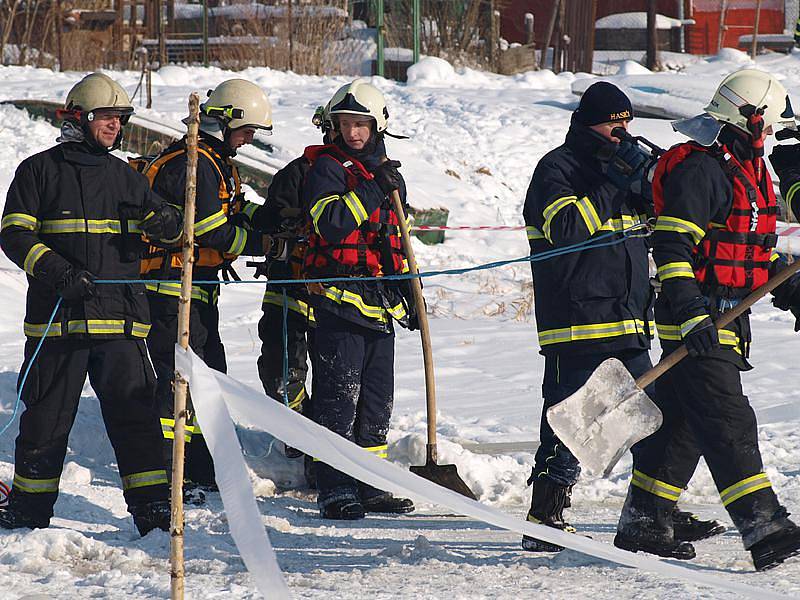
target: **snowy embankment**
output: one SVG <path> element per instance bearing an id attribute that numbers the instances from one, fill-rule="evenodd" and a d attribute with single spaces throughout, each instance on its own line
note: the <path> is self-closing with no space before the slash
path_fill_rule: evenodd
<path id="1" fill-rule="evenodd" d="M 568 551 L 556 556 L 533 556 L 520 551 L 517 536 L 425 506 L 403 519 L 377 517 L 346 525 L 320 521 L 311 494 L 294 488 L 300 480 L 300 465 L 283 459 L 265 434 L 249 431 L 240 433 L 262 514 L 293 595 L 305 598 L 454 598 L 583 597 L 721 597 L 720 593 L 622 568 Z M 530 73 L 509 77 L 453 69 L 434 60 L 420 66 L 408 85 L 375 79 L 388 98 L 391 132 L 412 136 L 410 140 L 388 140 L 390 155 L 402 161 L 414 206 L 449 208 L 451 225 L 517 225 L 530 175 L 539 157 L 562 141 L 577 100 L 570 88 L 586 75 Z M 464 276 L 430 279 L 424 284 L 432 320 L 439 406 L 440 463 L 453 463 L 481 500 L 523 518 L 529 499 L 528 477 L 538 430 L 542 360 L 537 351 L 529 267 L 524 264 Z M 169 596 L 168 536 L 158 531 L 138 540 L 123 503 L 111 450 L 104 434 L 96 399 L 88 383 L 70 445 L 52 529 L 0 533 L 0 587 L 10 599 L 37 592 L 59 597 L 163 598 Z M 769 476 L 789 510 L 800 510 L 800 410 L 794 377 L 798 340 L 790 317 L 763 301 L 754 309 L 753 371 L 744 375 L 745 388 L 759 416 L 762 448 Z M 153 74 L 154 108 L 147 117 L 178 126 L 189 90 L 206 90 L 227 77 L 243 76 L 267 88 L 274 105 L 273 158 L 287 162 L 319 137 L 309 117 L 345 80 L 254 69 L 235 74 L 213 69 L 169 67 Z M 228 532 L 218 495 L 211 495 L 208 506 L 187 510 L 187 597 L 250 598 L 255 594 Z M 425 425 L 423 373 L 418 334 L 398 333 L 396 403 L 390 435 L 390 459 L 403 465 L 424 462 Z M 744 64 L 743 54 L 727 52 L 711 60 L 699 61 L 678 74 L 624 74 L 614 78 L 651 101 L 697 113 L 725 73 Z M 226 287 L 222 294 L 223 336 L 233 377 L 259 388 L 255 364 L 260 345 L 255 328 L 260 312 L 261 284 Z M 0 302 L 7 315 L 0 323 L 0 425 L 10 418 L 23 343 L 24 276 L 4 257 L 0 257 Z M 442 246 L 414 246 L 423 269 L 462 267 L 528 254 L 523 232 L 450 232 Z M 625 459 L 608 479 L 583 479 L 574 490 L 572 520 L 595 539 L 610 542 L 629 478 L 630 460 Z M 796 596 L 800 595 L 800 563 L 756 575 L 735 534 L 697 544 L 696 567 L 719 571 L 726 577 Z M 4 194 L 19 160 L 52 144 L 57 131 L 13 108 L 0 106 L 0 142 L 7 151 L 0 158 L 0 194 Z M 61 100 L 81 74 L 0 67 L 0 99 L 31 97 Z M 705 466 L 700 467 L 683 500 L 700 514 L 727 519 Z M 790 91 L 799 90 L 800 55 L 759 58 L 758 66 L 784 74 Z M 664 121 L 636 119 L 631 129 L 665 147 L 678 140 Z M 15 424 L 0 439 L 0 480 L 11 481 Z M 511 447 L 502 454 L 482 454 L 466 449 L 477 444 Z M 137 73 L 115 73 L 130 91 L 137 85 Z"/>

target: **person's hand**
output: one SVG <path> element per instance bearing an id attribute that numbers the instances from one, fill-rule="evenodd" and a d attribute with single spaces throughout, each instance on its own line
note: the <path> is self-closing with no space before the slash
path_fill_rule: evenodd
<path id="1" fill-rule="evenodd" d="M 712 351 L 720 348 L 718 332 L 710 318 L 699 323 L 684 336 L 684 342 L 690 357 L 700 357 L 708 355 Z"/>
<path id="2" fill-rule="evenodd" d="M 173 241 L 180 237 L 182 233 L 183 223 L 183 214 L 178 207 L 165 203 L 149 215 L 140 223 L 139 227 L 148 239 L 156 241 Z"/>
<path id="3" fill-rule="evenodd" d="M 56 290 L 62 297 L 65 301 L 70 302 L 92 297 L 95 292 L 94 276 L 86 270 L 80 270 L 70 267 L 56 286 Z"/>
<path id="4" fill-rule="evenodd" d="M 633 144 L 627 141 L 621 141 L 608 163 L 606 174 L 610 181 L 620 190 L 629 190 L 635 184 L 639 185 L 639 194 L 642 190 L 642 180 L 646 176 L 645 169 L 649 154 L 640 148 L 638 144 Z"/>
<path id="5" fill-rule="evenodd" d="M 262 244 L 264 252 L 264 256 L 268 259 L 273 260 L 286 260 L 288 253 L 288 248 L 287 239 L 275 236 L 263 235 L 262 240 Z"/>
<path id="6" fill-rule="evenodd" d="M 789 168 L 800 168 L 800 144 L 786 144 L 784 145 L 776 145 L 769 157 L 770 162 L 778 176 L 784 171 Z"/>
<path id="7" fill-rule="evenodd" d="M 388 160 L 379 165 L 372 173 L 375 180 L 383 192 L 388 196 L 395 190 L 401 189 L 402 178 L 398 170 L 401 165 L 400 161 Z"/>

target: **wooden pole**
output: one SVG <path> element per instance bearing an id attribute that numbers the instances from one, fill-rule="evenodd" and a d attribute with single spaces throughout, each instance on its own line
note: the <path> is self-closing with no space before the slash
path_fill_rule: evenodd
<path id="1" fill-rule="evenodd" d="M 174 387 L 175 391 L 174 410 L 175 423 L 172 458 L 171 500 L 171 600 L 184 600 L 184 555 L 183 488 L 185 437 L 188 387 L 187 381 L 176 372 Z M 191 93 L 189 101 L 189 111 L 190 115 L 187 137 L 187 166 L 184 217 L 184 229 L 182 254 L 181 291 L 179 299 L 177 340 L 180 346 L 186 350 L 189 346 L 190 309 L 192 285 L 192 274 L 194 258 L 194 233 L 198 134 L 199 126 L 199 97 L 197 93 Z"/>
<path id="2" fill-rule="evenodd" d="M 421 284 L 417 277 L 410 280 L 422 340 L 426 391 L 427 431 L 427 462 L 438 463 L 438 457 L 436 433 L 436 403 L 434 369 L 430 331 Z M 405 213 L 399 193 L 395 190 L 392 194 L 393 206 L 398 219 L 402 242 L 406 255 L 410 273 L 415 275 L 419 272 L 413 251 L 408 227 L 405 217 Z"/>
<path id="3" fill-rule="evenodd" d="M 553 9 L 549 19 L 543 44 L 541 49 L 539 67 L 541 69 L 545 69 L 546 57 L 548 50 L 555 28 L 557 18 L 560 8 L 560 0 L 554 0 L 553 5 Z M 555 70 L 555 57 L 554 55 L 553 64 L 553 70 Z"/>
<path id="4" fill-rule="evenodd" d="M 658 45 L 657 16 L 656 10 L 657 6 L 656 0 L 648 0 L 647 7 L 647 37 L 646 68 L 652 71 L 657 70 L 658 66 Z"/>
<path id="5" fill-rule="evenodd" d="M 761 7 L 762 3 L 761 0 L 757 0 L 756 7 L 755 17 L 753 31 L 753 35 L 751 47 L 751 56 L 752 60 L 755 60 L 757 53 L 757 39 L 759 28 Z"/>

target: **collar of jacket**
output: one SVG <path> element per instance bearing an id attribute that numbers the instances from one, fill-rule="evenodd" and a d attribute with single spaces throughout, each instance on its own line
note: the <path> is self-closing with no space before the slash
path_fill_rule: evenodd
<path id="1" fill-rule="evenodd" d="M 588 127 L 577 122 L 573 117 L 568 131 L 566 137 L 565 143 L 568 148 L 583 160 L 588 162 L 599 171 L 601 171 L 602 163 L 608 160 L 613 153 L 616 147 L 615 143 L 608 140 Z M 597 155 L 606 156 L 605 161 Z"/>
<path id="2" fill-rule="evenodd" d="M 384 142 L 383 135 L 379 134 L 375 137 L 374 144 L 371 139 L 364 149 L 358 151 L 351 148 L 344 143 L 341 135 L 337 136 L 334 142 L 345 154 L 363 164 L 365 168 L 371 172 L 379 165 L 383 162 L 386 157 L 386 150 Z"/>
<path id="3" fill-rule="evenodd" d="M 236 152 L 228 147 L 227 143 L 221 141 L 212 135 L 202 131 L 199 131 L 199 139 L 205 144 L 210 147 L 223 158 L 232 157 L 236 155 Z"/>
<path id="4" fill-rule="evenodd" d="M 69 162 L 76 164 L 87 166 L 98 166 L 107 164 L 109 154 L 107 150 L 104 152 L 84 141 L 85 142 L 66 142 L 59 144 L 65 159 Z"/>
<path id="5" fill-rule="evenodd" d="M 755 158 L 749 135 L 742 132 L 735 127 L 727 124 L 720 130 L 717 142 L 721 145 L 724 145 L 739 162 L 743 163 L 747 161 L 751 161 Z"/>

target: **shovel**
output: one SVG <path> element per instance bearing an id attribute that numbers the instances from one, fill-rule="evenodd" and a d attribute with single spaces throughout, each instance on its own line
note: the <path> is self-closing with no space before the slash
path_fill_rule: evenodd
<path id="1" fill-rule="evenodd" d="M 458 474 L 455 464 L 438 465 L 436 421 L 436 405 L 434 373 L 431 340 L 425 305 L 419 278 L 410 279 L 422 342 L 425 374 L 427 422 L 426 464 L 422 466 L 410 466 L 411 472 L 448 489 L 452 490 L 472 499 L 477 498 Z M 402 241 L 411 274 L 417 275 L 418 271 L 412 247 L 401 199 L 396 189 L 392 194 L 393 205 L 398 218 Z"/>
<path id="2" fill-rule="evenodd" d="M 547 411 L 547 420 L 558 437 L 591 474 L 607 477 L 620 458 L 637 442 L 658 430 L 662 422 L 662 413 L 643 390 L 689 354 L 686 347 L 682 345 L 635 381 L 621 361 L 612 358 L 603 362 L 579 390 Z M 781 270 L 765 284 L 752 292 L 733 308 L 723 314 L 714 324 L 717 329 L 723 328 L 745 312 L 754 304 L 800 270 L 800 261 L 796 261 Z"/>

